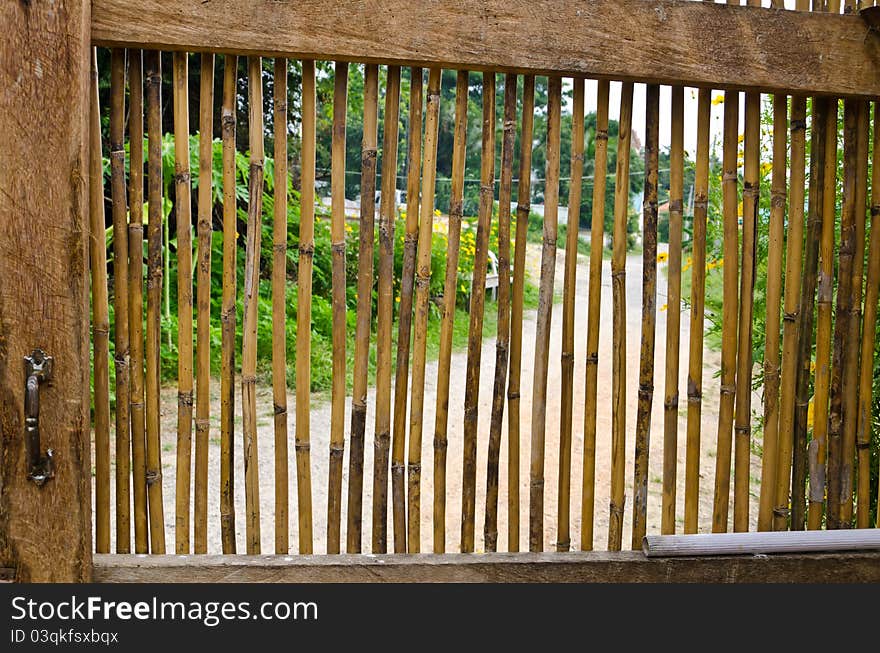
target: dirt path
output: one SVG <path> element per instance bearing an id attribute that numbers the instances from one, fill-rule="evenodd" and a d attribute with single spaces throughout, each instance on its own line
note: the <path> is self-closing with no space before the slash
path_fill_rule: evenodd
<path id="1" fill-rule="evenodd" d="M 598 398 L 594 547 L 601 550 L 607 545 L 611 436 L 611 308 L 610 266 L 607 260 L 603 265 Z M 576 549 L 580 540 L 586 323 L 587 319 L 587 261 L 582 256 L 578 266 L 575 334 L 574 400 L 571 487 L 571 541 Z M 550 348 L 545 463 L 545 550 L 555 549 L 559 455 L 559 403 L 561 340 L 561 304 L 554 305 Z M 632 477 L 641 320 L 641 255 L 627 258 L 627 500 L 623 542 L 626 549 L 631 539 Z M 460 533 L 463 411 L 466 351 L 452 356 L 447 477 L 447 551 L 458 551 Z M 648 532 L 659 532 L 662 470 L 663 387 L 666 327 L 666 281 L 663 264 L 658 275 L 657 336 L 649 473 Z M 705 351 L 700 498 L 700 531 L 710 530 L 715 461 L 718 379 L 713 376 L 721 358 L 717 352 Z M 325 552 L 330 406 L 324 398 L 313 398 L 311 418 L 311 453 L 315 552 Z M 262 551 L 272 553 L 274 514 L 274 440 L 270 386 L 257 388 Z M 527 550 L 531 405 L 534 353 L 535 313 L 531 310 L 524 321 L 521 417 L 521 550 Z M 484 340 L 480 384 L 476 548 L 482 551 L 487 445 L 494 370 L 495 340 Z M 421 539 L 423 552 L 432 550 L 432 476 L 437 362 L 428 363 L 422 459 L 423 469 Z M 162 391 L 163 481 L 168 550 L 173 552 L 176 403 L 174 387 Z M 219 509 L 219 381 L 212 382 L 209 500 L 209 552 L 220 552 Z M 683 515 L 687 356 L 689 337 L 688 311 L 682 311 L 681 340 L 677 515 Z M 371 524 L 372 447 L 374 418 L 374 389 L 368 395 L 363 528 L 364 551 L 369 551 Z M 244 551 L 244 502 L 241 443 L 241 405 L 236 406 L 236 503 L 238 551 Z M 290 551 L 297 551 L 296 483 L 293 442 L 295 396 L 289 393 Z M 499 518 L 499 550 L 507 550 L 507 421 L 505 417 L 501 452 Z M 344 543 L 348 455 L 346 448 L 344 467 L 342 537 Z M 537 271 L 540 255 L 539 248 L 529 248 L 529 269 Z M 756 491 L 761 461 L 753 455 L 752 486 Z M 564 252 L 559 251 L 556 277 L 561 292 Z M 350 417 L 350 399 L 346 405 L 346 434 Z"/>

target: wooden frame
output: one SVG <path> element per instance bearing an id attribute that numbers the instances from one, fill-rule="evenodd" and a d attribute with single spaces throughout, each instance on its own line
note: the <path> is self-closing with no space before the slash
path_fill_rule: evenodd
<path id="1" fill-rule="evenodd" d="M 89 581 L 91 574 L 91 459 L 89 443 L 89 345 L 88 260 L 89 211 L 88 142 L 90 107 L 88 92 L 90 2 L 73 0 L 62 4 L 6 2 L 0 10 L 0 23 L 5 27 L 0 70 L 0 114 L 3 126 L 0 133 L 0 247 L 0 392 L 0 565 L 14 568 L 14 578 L 23 581 Z M 24 433 L 24 357 L 38 346 L 55 359 L 52 380 L 40 390 L 41 450 L 54 449 L 55 476 L 40 487 L 27 478 Z"/>
<path id="2" fill-rule="evenodd" d="M 95 0 L 92 4 L 92 43 L 107 46 L 133 45 L 166 50 L 212 50 L 295 58 L 338 60 L 602 78 L 643 82 L 788 93 L 880 96 L 880 39 L 859 16 L 787 11 L 676 0 L 594 0 L 590 2 L 559 2 L 555 0 L 426 0 L 416 3 L 400 0 L 353 3 L 342 0 L 221 0 L 209 3 L 193 0 L 169 3 L 158 0 Z"/>
<path id="3" fill-rule="evenodd" d="M 507 553 L 463 554 L 288 556 L 190 556 L 96 555 L 94 581 L 107 583 L 130 582 L 371 582 L 704 582 L 745 583 L 786 582 L 880 582 L 880 553 L 833 553 L 818 555 L 727 556 L 672 558 L 647 558 L 640 552 Z"/>

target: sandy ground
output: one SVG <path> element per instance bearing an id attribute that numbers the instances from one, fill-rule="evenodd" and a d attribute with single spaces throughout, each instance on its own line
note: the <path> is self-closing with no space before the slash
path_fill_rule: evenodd
<path id="1" fill-rule="evenodd" d="M 612 303 L 609 261 L 603 262 L 598 395 L 594 546 L 599 551 L 607 547 L 611 462 L 611 327 Z M 553 306 L 548 389 L 545 462 L 544 547 L 555 551 L 557 531 L 561 357 L 561 303 Z M 623 544 L 626 549 L 631 540 L 634 439 L 640 347 L 642 257 L 638 255 L 627 258 L 627 390 L 626 505 Z M 587 260 L 582 256 L 578 263 L 575 335 L 574 400 L 571 484 L 571 543 L 577 549 L 580 541 L 585 360 L 587 309 Z M 447 552 L 458 551 L 460 537 L 463 411 L 466 362 L 465 350 L 452 354 L 448 441 L 446 539 Z M 666 287 L 665 264 L 659 265 L 655 379 L 649 460 L 648 533 L 658 533 L 660 528 L 666 316 Z M 720 354 L 706 350 L 704 357 L 699 530 L 710 531 L 714 477 L 719 385 L 715 373 L 719 368 Z M 327 476 L 331 408 L 325 396 L 315 396 L 311 408 L 311 457 L 315 553 L 326 552 Z M 257 389 L 262 552 L 274 552 L 274 436 L 271 386 Z M 530 432 L 535 331 L 535 311 L 525 314 L 522 370 L 520 490 L 520 550 L 528 550 Z M 480 386 L 476 528 L 476 550 L 483 550 L 487 444 L 494 375 L 495 339 L 484 340 Z M 433 454 L 437 361 L 428 363 L 422 455 L 421 551 L 432 550 Z M 163 485 L 167 551 L 174 552 L 174 491 L 175 477 L 176 389 L 170 386 L 162 389 L 162 441 Z M 209 553 L 220 553 L 219 498 L 219 380 L 212 380 L 211 427 L 209 457 Z M 687 353 L 689 338 L 689 314 L 682 310 L 678 455 L 677 530 L 683 525 Z M 363 524 L 363 552 L 370 552 L 373 430 L 375 402 L 373 388 L 368 395 Z M 240 385 L 236 383 L 236 516 L 238 551 L 244 552 L 244 490 L 242 461 Z M 295 396 L 288 393 L 289 421 L 289 462 L 290 552 L 298 551 L 296 473 L 293 449 Z M 505 415 L 501 453 L 498 519 L 498 550 L 507 550 L 507 420 Z M 752 454 L 752 529 L 756 523 L 760 459 Z M 348 448 L 344 460 L 342 534 L 343 547 L 345 542 Z M 530 247 L 528 267 L 537 278 L 541 249 Z M 557 287 L 562 290 L 564 251 L 557 252 Z M 347 400 L 345 424 L 348 435 L 351 405 Z M 759 408 L 760 396 L 753 396 L 753 410 Z M 389 514 L 389 549 L 393 537 Z"/>

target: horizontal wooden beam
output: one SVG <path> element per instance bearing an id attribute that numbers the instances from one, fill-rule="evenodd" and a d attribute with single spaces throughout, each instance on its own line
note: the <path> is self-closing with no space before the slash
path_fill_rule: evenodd
<path id="1" fill-rule="evenodd" d="M 527 553 L 386 555 L 234 556 L 212 555 L 199 556 L 95 555 L 94 582 L 275 582 L 298 583 L 327 582 L 707 582 L 880 582 L 880 553 L 838 553 L 819 555 L 742 556 L 648 559 L 640 552 L 575 552 L 569 553 Z"/>
<path id="2" fill-rule="evenodd" d="M 860 16 L 800 12 L 678 0 L 228 0 L 92 0 L 92 39 L 98 45 L 197 51 L 210 50 L 241 54 L 447 67 L 463 69 L 554 74 L 669 84 L 793 93 L 880 97 L 880 34 L 870 31 Z"/>

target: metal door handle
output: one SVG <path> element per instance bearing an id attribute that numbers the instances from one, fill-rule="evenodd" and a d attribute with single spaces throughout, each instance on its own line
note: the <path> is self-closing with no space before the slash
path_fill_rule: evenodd
<path id="1" fill-rule="evenodd" d="M 28 470 L 28 478 L 40 486 L 54 476 L 53 461 L 53 452 L 50 448 L 43 456 L 41 448 L 39 420 L 39 397 L 40 385 L 50 379 L 52 371 L 53 359 L 40 349 L 36 349 L 24 358 L 26 382 L 25 393 L 25 438 Z"/>

